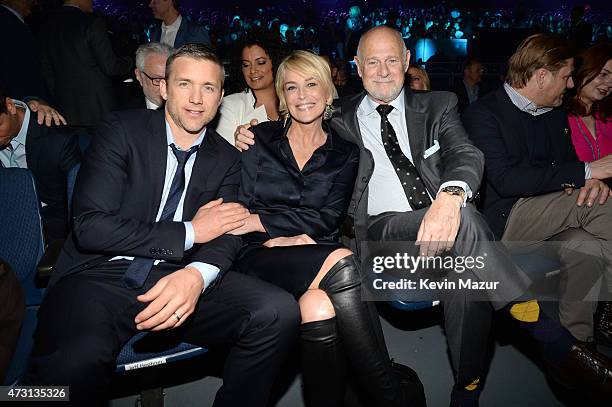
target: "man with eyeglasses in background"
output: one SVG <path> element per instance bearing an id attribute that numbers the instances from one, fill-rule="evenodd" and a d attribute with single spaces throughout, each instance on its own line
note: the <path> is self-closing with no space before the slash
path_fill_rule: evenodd
<path id="1" fill-rule="evenodd" d="M 122 106 L 122 109 L 129 109 L 144 108 L 156 110 L 163 105 L 163 99 L 160 93 L 160 81 L 164 78 L 167 58 L 172 53 L 173 49 L 168 45 L 156 42 L 151 42 L 139 46 L 136 52 L 135 59 L 136 66 L 134 72 L 136 79 L 139 83 L 142 90 L 142 94 L 140 93 Z"/>

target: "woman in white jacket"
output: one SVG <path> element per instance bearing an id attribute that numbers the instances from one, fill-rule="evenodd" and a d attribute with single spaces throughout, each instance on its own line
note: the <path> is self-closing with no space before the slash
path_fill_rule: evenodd
<path id="1" fill-rule="evenodd" d="M 264 29 L 255 29 L 247 34 L 240 45 L 232 62 L 233 66 L 230 70 L 230 84 L 239 83 L 242 90 L 224 97 L 219 110 L 219 120 L 215 130 L 234 146 L 234 137 L 238 127 L 242 125 L 249 125 L 254 118 L 258 122 L 279 120 L 278 99 L 274 85 L 274 78 L 277 66 L 283 58 L 282 51 L 282 43 L 279 36 Z"/>

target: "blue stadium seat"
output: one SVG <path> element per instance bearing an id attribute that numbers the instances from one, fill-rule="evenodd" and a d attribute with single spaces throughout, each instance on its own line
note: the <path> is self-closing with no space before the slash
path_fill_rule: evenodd
<path id="1" fill-rule="evenodd" d="M 5 379 L 5 384 L 12 384 L 23 375 L 27 361 L 33 345 L 33 334 L 36 324 L 36 315 L 45 290 L 37 287 L 35 283 L 37 265 L 44 252 L 42 226 L 39 211 L 39 205 L 31 172 L 25 169 L 9 168 L 0 168 L 0 207 L 3 215 L 2 228 L 0 234 L 0 253 L 2 257 L 16 274 L 26 293 L 26 311 L 17 347 Z"/>

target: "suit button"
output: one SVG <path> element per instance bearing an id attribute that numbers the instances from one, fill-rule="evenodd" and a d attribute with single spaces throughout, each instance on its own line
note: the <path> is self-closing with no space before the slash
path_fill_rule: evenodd
<path id="1" fill-rule="evenodd" d="M 367 182 L 368 180 L 368 178 L 364 176 L 363 178 L 362 176 L 362 182 Z"/>
<path id="2" fill-rule="evenodd" d="M 503 213 L 500 215 L 504 218 L 507 216 L 505 215 L 507 214 Z"/>

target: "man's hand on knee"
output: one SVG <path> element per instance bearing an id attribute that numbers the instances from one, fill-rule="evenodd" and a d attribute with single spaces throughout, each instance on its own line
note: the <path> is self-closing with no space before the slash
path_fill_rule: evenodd
<path id="1" fill-rule="evenodd" d="M 137 297 L 138 301 L 148 303 L 148 306 L 135 317 L 135 321 L 138 330 L 149 330 L 156 331 L 178 327 L 192 314 L 204 286 L 204 282 L 198 270 L 192 267 L 187 267 L 170 274 L 162 278 L 150 289 L 144 294 Z"/>
<path id="2" fill-rule="evenodd" d="M 421 223 L 417 236 L 417 243 L 420 247 L 420 254 L 423 256 L 434 256 L 452 248 L 458 232 L 461 218 L 460 209 L 463 203 L 463 198 L 459 196 L 444 193 L 440 193 L 427 211 Z"/>
<path id="3" fill-rule="evenodd" d="M 585 187 L 580 188 L 577 200 L 577 205 L 582 206 L 586 201 L 587 207 L 592 207 L 598 201 L 600 205 L 604 205 L 610 195 L 610 188 L 603 182 L 599 180 L 595 179 L 590 179 L 585 181 Z"/>

